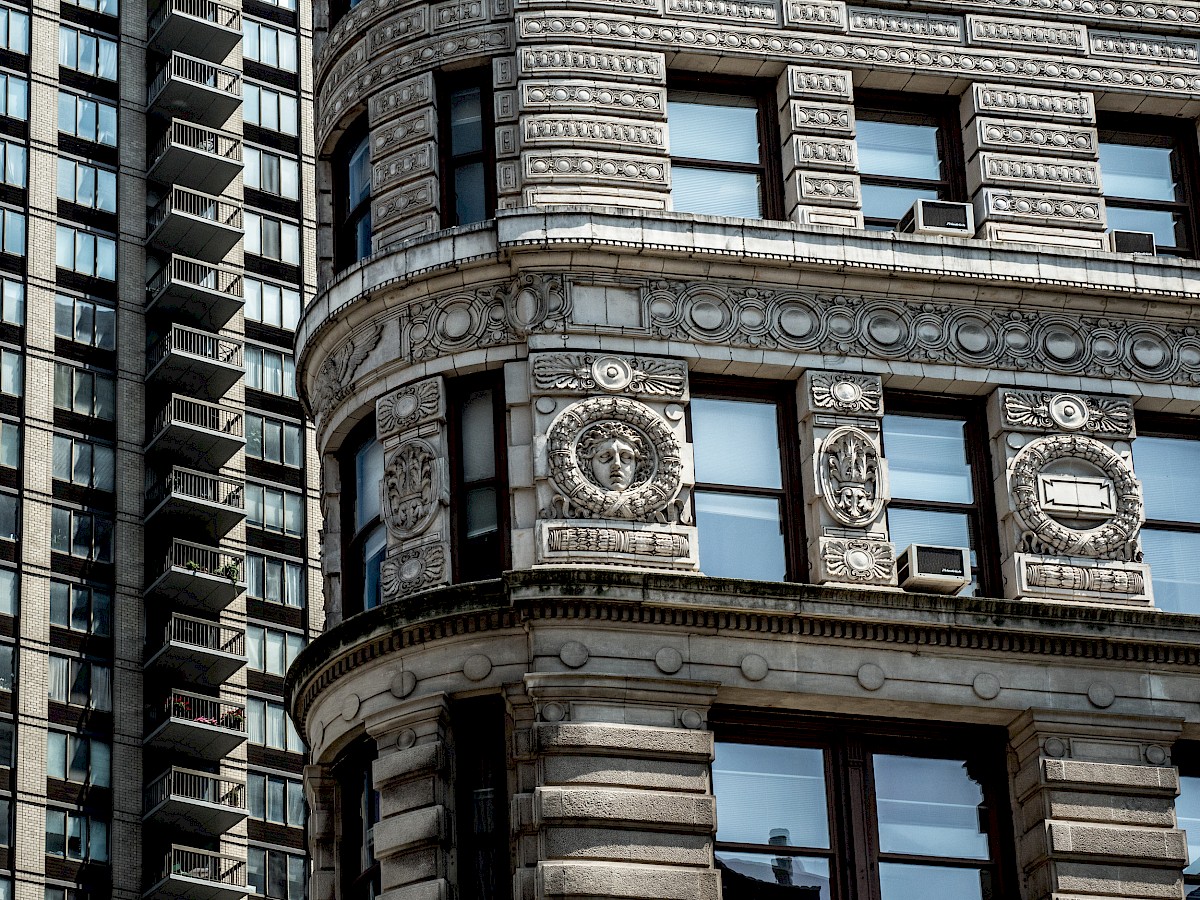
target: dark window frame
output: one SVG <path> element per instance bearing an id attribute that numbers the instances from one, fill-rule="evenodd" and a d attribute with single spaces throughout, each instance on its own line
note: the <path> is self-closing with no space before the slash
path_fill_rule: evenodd
<path id="1" fill-rule="evenodd" d="M 943 177 L 935 180 L 865 173 L 860 173 L 860 184 L 936 191 L 940 200 L 964 202 L 968 199 L 965 171 L 965 161 L 957 97 L 900 92 L 861 91 L 856 94 L 854 108 L 856 121 L 894 121 L 899 123 L 932 125 L 936 128 L 937 142 Z M 894 231 L 899 221 L 864 217 L 865 227 Z"/>
<path id="2" fill-rule="evenodd" d="M 804 492 L 800 469 L 800 450 L 796 436 L 798 419 L 794 381 L 773 381 L 724 377 L 692 373 L 689 389 L 692 399 L 708 399 L 770 402 L 776 405 L 780 454 L 781 488 L 777 490 L 757 487 L 717 484 L 697 481 L 692 488 L 693 498 L 696 492 L 722 493 L 777 498 L 780 502 L 785 557 L 786 581 L 804 583 L 809 578 L 807 544 L 804 517 Z M 689 408 L 686 418 L 687 440 L 693 442 L 691 412 Z"/>
<path id="3" fill-rule="evenodd" d="M 342 603 L 343 617 L 366 610 L 364 576 L 365 550 L 370 537 L 383 527 L 381 515 L 374 517 L 356 529 L 357 468 L 356 463 L 359 452 L 376 439 L 376 420 L 373 410 L 348 433 L 338 452 L 341 490 L 340 504 L 342 545 Z"/>
<path id="4" fill-rule="evenodd" d="M 1172 749 L 1172 757 L 1171 762 L 1177 767 L 1180 778 L 1200 778 L 1200 742 L 1190 741 L 1179 741 Z M 1185 900 L 1198 894 L 1196 889 L 1200 889 L 1200 874 L 1184 874 L 1182 878 L 1184 886 L 1184 894 Z"/>
<path id="5" fill-rule="evenodd" d="M 507 430 L 503 370 L 495 370 L 453 380 L 447 382 L 448 407 L 447 436 L 451 452 L 451 531 L 454 536 L 452 552 L 454 579 L 455 583 L 499 576 L 501 572 L 511 567 L 510 524 L 507 471 Z M 467 483 L 464 477 L 463 464 L 461 415 L 465 401 L 472 394 L 485 390 L 492 391 L 493 432 L 495 455 L 495 476 Z M 491 487 L 495 492 L 497 505 L 498 545 L 495 558 L 483 562 L 484 573 L 468 570 L 463 552 L 468 545 L 465 499 L 469 490 Z"/>
<path id="6" fill-rule="evenodd" d="M 737 707 L 714 707 L 708 719 L 716 743 L 818 748 L 823 751 L 830 847 L 815 852 L 810 848 L 734 843 L 714 841 L 714 851 L 728 850 L 784 856 L 820 855 L 829 858 L 832 900 L 879 900 L 878 863 L 896 861 L 920 865 L 930 861 L 942 866 L 991 868 L 995 878 L 992 900 L 1008 900 L 1017 896 L 1016 852 L 1010 810 L 1006 730 L 995 726 L 818 715 L 778 711 L 765 718 L 761 710 Z M 991 855 L 989 861 L 884 853 L 878 849 L 878 824 L 871 758 L 873 754 L 964 760 L 983 790 Z"/>
<path id="7" fill-rule="evenodd" d="M 340 896 L 346 900 L 370 900 L 381 892 L 381 865 L 373 853 L 370 862 L 364 858 L 369 845 L 368 833 L 379 820 L 379 793 L 373 786 L 373 763 L 379 756 L 374 740 L 363 738 L 347 749 L 332 766 L 338 789 L 338 821 L 340 828 L 338 862 L 340 877 Z M 364 817 L 376 820 L 364 822 Z M 353 806 L 349 800 L 353 793 Z"/>
<path id="8" fill-rule="evenodd" d="M 494 218 L 497 203 L 495 119 L 493 105 L 494 85 L 490 65 L 449 73 L 439 73 L 436 78 L 439 142 L 438 146 L 441 195 L 441 224 L 444 229 L 462 224 L 458 221 L 454 173 L 458 167 L 482 161 L 484 172 L 485 209 L 488 213 L 483 221 Z M 477 87 L 480 91 L 481 122 L 482 136 L 481 150 L 458 154 L 453 152 L 451 121 L 451 98 L 456 91 Z"/>
<path id="9" fill-rule="evenodd" d="M 365 113 L 351 123 L 339 138 L 331 159 L 334 186 L 333 195 L 334 217 L 332 232 L 334 248 L 334 270 L 340 271 L 366 258 L 358 254 L 358 249 L 352 239 L 361 220 L 370 219 L 373 197 L 369 188 L 365 197 L 352 207 L 348 207 L 348 176 L 350 160 L 365 142 L 368 155 L 368 171 L 370 167 L 370 129 L 368 119 Z"/>
<path id="10" fill-rule="evenodd" d="M 774 79 L 743 78 L 705 75 L 694 73 L 668 73 L 667 94 L 669 104 L 671 92 L 681 91 L 751 98 L 756 102 L 758 111 L 759 164 L 706 160 L 670 155 L 671 165 L 679 164 L 694 168 L 751 173 L 760 175 L 760 202 L 763 221 L 781 221 L 786 219 L 778 111 L 776 83 Z"/>

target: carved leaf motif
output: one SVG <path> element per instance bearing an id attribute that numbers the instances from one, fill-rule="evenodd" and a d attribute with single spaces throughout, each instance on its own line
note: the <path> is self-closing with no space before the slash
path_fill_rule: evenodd
<path id="1" fill-rule="evenodd" d="M 390 602 L 424 589 L 447 582 L 444 547 L 439 543 L 432 543 L 402 551 L 395 556 L 387 558 L 381 565 L 380 576 L 382 593 L 384 602 Z"/>
<path id="2" fill-rule="evenodd" d="M 874 521 L 882 511 L 883 497 L 879 482 L 879 456 L 869 436 L 856 427 L 844 426 L 833 431 L 823 442 L 819 456 L 822 497 L 829 512 L 838 522 L 853 527 L 863 527 Z"/>
<path id="3" fill-rule="evenodd" d="M 440 407 L 441 393 L 440 384 L 437 379 L 430 379 L 401 389 L 385 396 L 379 400 L 376 406 L 377 426 L 377 436 L 381 439 L 388 435 L 408 430 L 437 415 Z"/>
<path id="4" fill-rule="evenodd" d="M 327 357 L 317 374 L 312 395 L 312 403 L 316 414 L 323 418 L 329 413 L 334 405 L 349 394 L 351 381 L 358 368 L 379 342 L 383 327 L 376 321 L 365 331 L 357 334 Z"/>

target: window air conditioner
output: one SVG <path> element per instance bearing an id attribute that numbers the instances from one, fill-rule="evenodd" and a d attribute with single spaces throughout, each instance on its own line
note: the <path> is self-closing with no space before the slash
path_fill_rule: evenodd
<path id="1" fill-rule="evenodd" d="M 1153 233 L 1146 232 L 1113 230 L 1110 234 L 1111 248 L 1113 252 L 1152 255 L 1156 255 L 1156 245 Z"/>
<path id="2" fill-rule="evenodd" d="M 953 595 L 972 582 L 969 549 L 912 544 L 897 557 L 898 579 L 899 585 L 906 590 Z"/>
<path id="3" fill-rule="evenodd" d="M 967 203 L 922 199 L 916 201 L 913 206 L 900 221 L 898 228 L 899 232 L 935 235 L 950 235 L 964 237 L 974 237 L 975 230 L 972 206 Z"/>

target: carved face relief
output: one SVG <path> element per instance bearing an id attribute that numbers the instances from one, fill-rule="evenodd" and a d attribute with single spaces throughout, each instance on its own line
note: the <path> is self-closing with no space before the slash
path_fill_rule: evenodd
<path id="1" fill-rule="evenodd" d="M 618 437 L 612 437 L 604 440 L 596 446 L 591 461 L 591 471 L 598 484 L 607 489 L 621 491 L 632 487 L 638 455 L 633 444 Z"/>
<path id="2" fill-rule="evenodd" d="M 403 443 L 387 460 L 381 487 L 383 515 L 388 531 L 398 540 L 407 540 L 422 533 L 428 528 L 442 501 L 442 488 L 439 461 L 433 447 L 423 440 L 416 439 Z"/>

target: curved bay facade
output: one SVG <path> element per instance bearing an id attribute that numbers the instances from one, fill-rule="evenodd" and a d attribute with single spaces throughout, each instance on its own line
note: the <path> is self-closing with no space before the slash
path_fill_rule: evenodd
<path id="1" fill-rule="evenodd" d="M 301 653 L 288 678 L 293 716 L 309 747 L 311 898 L 804 898 L 810 900 L 1181 898 L 1198 888 L 1187 837 L 1200 844 L 1200 579 L 1193 564 L 1200 549 L 1200 344 L 1195 221 L 1200 5 L 966 2 L 864 7 L 826 0 L 726 3 L 644 0 L 561 4 L 466 1 L 424 5 L 367 2 L 315 12 L 319 293 L 297 327 L 297 378 L 315 421 L 321 459 L 326 633 Z"/>

